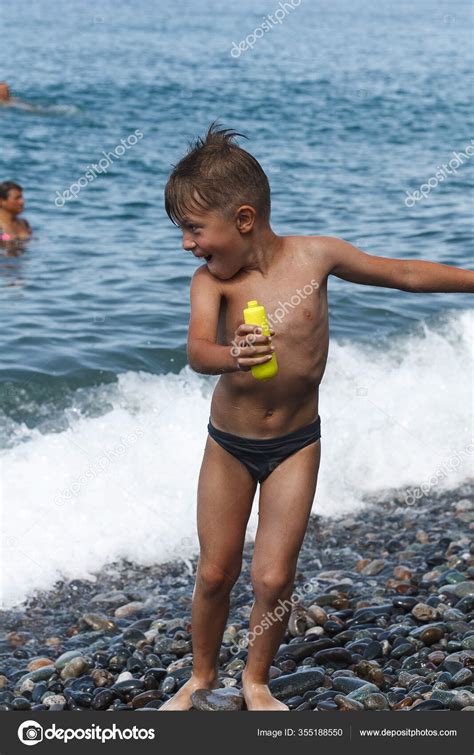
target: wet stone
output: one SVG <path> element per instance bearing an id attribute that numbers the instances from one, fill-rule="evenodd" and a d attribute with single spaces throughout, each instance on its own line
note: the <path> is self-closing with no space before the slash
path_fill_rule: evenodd
<path id="1" fill-rule="evenodd" d="M 90 667 L 90 665 L 86 659 L 81 656 L 78 656 L 69 661 L 62 669 L 60 675 L 62 679 L 67 679 L 73 677 L 79 677 L 85 673 Z"/>
<path id="2" fill-rule="evenodd" d="M 425 627 L 418 636 L 419 640 L 426 645 L 431 645 L 436 643 L 440 641 L 444 636 L 444 632 L 442 628 L 438 627 Z"/>
<path id="3" fill-rule="evenodd" d="M 338 710 L 338 706 L 336 702 L 333 700 L 324 700 L 326 701 L 322 701 L 317 705 L 317 709 L 323 711 L 331 711 Z"/>
<path id="4" fill-rule="evenodd" d="M 12 700 L 11 705 L 13 710 L 21 711 L 30 709 L 30 702 L 27 698 L 23 697 L 17 697 Z"/>
<path id="5" fill-rule="evenodd" d="M 131 679 L 114 684 L 111 689 L 115 691 L 122 701 L 127 702 L 133 698 L 139 692 L 144 690 L 144 681 L 136 679 Z"/>
<path id="6" fill-rule="evenodd" d="M 309 606 L 308 611 L 309 616 L 315 621 L 317 625 L 321 625 L 321 626 L 325 624 L 328 618 L 326 611 L 320 606 L 315 604 Z"/>
<path id="7" fill-rule="evenodd" d="M 354 690 L 347 695 L 351 699 L 355 699 L 363 702 L 368 695 L 372 693 L 378 693 L 380 690 L 373 684 L 369 683 L 365 683 L 364 685 Z"/>
<path id="8" fill-rule="evenodd" d="M 334 647 L 336 648 L 329 648 L 318 651 L 313 656 L 315 661 L 320 664 L 329 664 L 333 663 L 344 664 L 350 664 L 352 660 L 351 654 L 344 648 Z"/>
<path id="9" fill-rule="evenodd" d="M 117 625 L 110 619 L 104 614 L 94 613 L 87 613 L 82 616 L 80 621 L 94 630 L 101 631 L 117 631 Z"/>
<path id="10" fill-rule="evenodd" d="M 367 644 L 362 654 L 364 659 L 371 660 L 382 657 L 383 655 L 383 651 L 381 643 L 377 641 L 372 641 Z"/>
<path id="11" fill-rule="evenodd" d="M 50 710 L 54 705 L 60 705 L 64 706 L 66 703 L 66 698 L 62 695 L 51 695 L 44 698 L 43 701 L 43 705 Z"/>
<path id="12" fill-rule="evenodd" d="M 311 703 L 310 705 L 309 701 L 305 701 L 295 708 L 294 709 L 295 711 L 299 711 L 312 710 Z"/>
<path id="13" fill-rule="evenodd" d="M 132 708 L 142 708 L 153 700 L 163 700 L 163 692 L 156 690 L 148 690 L 143 692 L 142 692 L 132 698 Z"/>
<path id="14" fill-rule="evenodd" d="M 366 694 L 368 695 L 363 698 L 363 704 L 365 709 L 370 710 L 389 710 L 390 708 L 386 696 L 379 692 Z"/>
<path id="15" fill-rule="evenodd" d="M 364 705 L 360 702 L 356 700 L 350 698 L 344 695 L 335 695 L 334 700 L 340 710 L 345 711 L 359 711 L 364 710 Z"/>
<path id="16" fill-rule="evenodd" d="M 69 650 L 65 653 L 62 653 L 53 663 L 60 672 L 73 658 L 78 658 L 83 655 L 81 650 Z"/>
<path id="17" fill-rule="evenodd" d="M 284 656 L 288 656 L 295 661 L 299 661 L 314 654 L 313 653 L 322 648 L 320 641 L 306 641 L 304 642 L 299 642 L 285 645 L 281 645 L 277 652 L 276 659 L 280 658 Z"/>
<path id="18" fill-rule="evenodd" d="M 435 699 L 428 699 L 430 700 L 416 701 L 410 709 L 412 711 L 435 710 L 444 710 L 445 708 L 444 704 L 440 701 Z"/>
<path id="19" fill-rule="evenodd" d="M 232 688 L 226 688 L 213 690 L 203 689 L 197 690 L 192 693 L 191 698 L 193 706 L 196 710 L 207 711 L 237 711 L 242 709 L 243 703 L 243 695 Z"/>
<path id="20" fill-rule="evenodd" d="M 28 671 L 33 671 L 39 668 L 52 665 L 52 660 L 48 658 L 39 658 L 37 659 L 33 659 L 28 663 L 27 667 L 26 667 Z"/>
<path id="21" fill-rule="evenodd" d="M 452 678 L 452 683 L 454 687 L 459 686 L 471 684 L 473 680 L 474 676 L 473 672 L 467 668 L 463 668 L 455 674 Z"/>
<path id="22" fill-rule="evenodd" d="M 303 703 L 308 704 L 310 710 L 311 708 L 309 701 L 305 700 L 304 700 L 303 696 L 299 695 L 298 695 L 286 699 L 285 704 L 291 709 L 289 710 L 293 710 L 295 709 Z"/>
<path id="23" fill-rule="evenodd" d="M 443 592 L 449 595 L 453 595 L 458 598 L 463 598 L 467 596 L 474 596 L 474 582 L 465 581 L 452 584 L 444 584 L 439 588 L 439 592 Z"/>
<path id="24" fill-rule="evenodd" d="M 436 699 L 441 701 L 448 708 L 452 710 L 460 710 L 469 705 L 474 705 L 474 694 L 468 690 L 450 691 L 438 690 L 434 691 L 431 699 Z"/>
<path id="25" fill-rule="evenodd" d="M 145 603 L 138 601 L 134 601 L 120 606 L 116 609 L 114 613 L 115 617 L 120 619 L 129 617 L 138 613 L 143 609 Z"/>
<path id="26" fill-rule="evenodd" d="M 114 691 L 109 689 L 100 689 L 94 696 L 91 704 L 91 708 L 95 710 L 106 710 L 112 703 L 116 699 L 116 695 Z"/>
<path id="27" fill-rule="evenodd" d="M 84 708 L 89 708 L 93 699 L 91 692 L 87 692 L 76 690 L 71 693 L 71 699 L 78 705 Z"/>
<path id="28" fill-rule="evenodd" d="M 47 686 L 46 682 L 38 682 L 33 688 L 31 698 L 32 702 L 37 703 L 41 702 L 42 697 L 47 690 Z"/>
<path id="29" fill-rule="evenodd" d="M 35 682 L 43 680 L 48 680 L 56 671 L 55 666 L 45 666 L 31 672 L 29 672 L 22 677 L 21 676 L 20 685 L 23 680 L 28 680 L 32 682 Z"/>
<path id="30" fill-rule="evenodd" d="M 176 686 L 176 680 L 175 678 L 171 676 L 167 676 L 163 681 L 162 686 L 162 690 L 163 692 L 168 694 L 173 692 Z"/>
<path id="31" fill-rule="evenodd" d="M 474 635 L 471 635 L 464 638 L 461 643 L 461 647 L 467 650 L 471 650 L 474 651 Z"/>
<path id="32" fill-rule="evenodd" d="M 339 677 L 335 678 L 333 677 L 332 683 L 332 687 L 336 690 L 343 692 L 344 694 L 348 694 L 353 691 L 359 689 L 363 687 L 366 688 L 367 686 L 367 682 L 363 680 L 356 677 Z M 374 693 L 378 688 L 374 685 L 372 685 Z"/>
<path id="33" fill-rule="evenodd" d="M 407 642 L 402 642 L 392 649 L 391 654 L 390 652 L 391 657 L 398 659 L 404 656 L 410 655 L 414 652 L 415 648 L 413 643 Z"/>
<path id="34" fill-rule="evenodd" d="M 297 672 L 292 674 L 280 676 L 280 677 L 270 681 L 268 685 L 271 693 L 276 699 L 281 700 L 298 694 L 302 694 L 308 690 L 319 687 L 324 679 L 324 673 L 323 669 L 311 668 L 309 670 Z"/>
<path id="35" fill-rule="evenodd" d="M 425 603 L 417 603 L 412 609 L 411 614 L 419 621 L 433 621 L 436 617 L 437 613 L 435 609 L 431 606 Z"/>

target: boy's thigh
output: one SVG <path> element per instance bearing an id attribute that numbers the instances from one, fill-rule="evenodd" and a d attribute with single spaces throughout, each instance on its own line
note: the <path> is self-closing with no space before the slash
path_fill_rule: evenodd
<path id="1" fill-rule="evenodd" d="M 255 540 L 253 563 L 253 570 L 280 568 L 283 564 L 290 570 L 296 567 L 297 558 L 304 538 L 315 495 L 320 462 L 321 444 L 319 439 L 294 453 L 277 466 L 261 485 L 259 501 L 258 524 Z"/>
<path id="2" fill-rule="evenodd" d="M 199 475 L 197 499 L 197 522 L 198 534 L 201 550 L 201 559 L 207 559 L 216 565 L 240 562 L 245 538 L 246 529 L 252 506 L 257 484 L 242 463 L 219 445 L 214 439 L 208 436 Z"/>

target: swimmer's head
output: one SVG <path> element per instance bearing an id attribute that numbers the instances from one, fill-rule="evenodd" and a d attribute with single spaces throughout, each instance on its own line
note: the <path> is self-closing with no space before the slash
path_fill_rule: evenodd
<path id="1" fill-rule="evenodd" d="M 23 191 L 22 187 L 13 181 L 6 181 L 0 184 L 0 209 L 4 209 L 13 216 L 19 215 L 23 211 L 25 202 L 24 203 Z"/>
<path id="2" fill-rule="evenodd" d="M 11 99 L 11 95 L 9 85 L 5 82 L 0 82 L 0 102 L 3 101 L 3 102 L 8 101 Z"/>

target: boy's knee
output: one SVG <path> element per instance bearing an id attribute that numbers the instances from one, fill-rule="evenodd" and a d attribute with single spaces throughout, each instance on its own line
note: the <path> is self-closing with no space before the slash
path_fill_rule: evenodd
<path id="1" fill-rule="evenodd" d="M 276 600 L 280 597 L 288 592 L 292 588 L 293 582 L 293 575 L 286 570 L 275 570 L 271 571 L 252 575 L 252 583 L 255 596 L 267 600 Z"/>
<path id="2" fill-rule="evenodd" d="M 199 565 L 198 579 L 202 589 L 204 590 L 206 594 L 211 595 L 226 589 L 231 589 L 238 577 L 240 573 L 232 571 L 230 572 L 212 563 L 204 563 Z"/>

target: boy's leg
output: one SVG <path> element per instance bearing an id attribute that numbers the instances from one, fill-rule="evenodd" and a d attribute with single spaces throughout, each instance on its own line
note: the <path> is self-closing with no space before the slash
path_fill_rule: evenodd
<path id="1" fill-rule="evenodd" d="M 298 556 L 303 541 L 315 495 L 320 459 L 320 441 L 318 440 L 293 454 L 278 466 L 261 485 L 259 504 L 259 521 L 255 541 L 252 565 L 252 581 L 255 597 L 249 624 L 250 637 L 247 664 L 242 677 L 245 697 L 248 710 L 288 709 L 285 705 L 272 697 L 267 686 L 269 668 L 283 639 L 291 607 L 291 599 Z M 276 616 L 274 612 L 278 605 L 279 609 Z"/>
<path id="2" fill-rule="evenodd" d="M 200 547 L 200 553 L 193 595 L 192 618 L 193 675 L 159 710 L 186 710 L 192 706 L 190 695 L 196 689 L 214 687 L 217 678 L 218 660 L 222 638 L 229 612 L 229 594 L 241 571 L 243 549 L 246 529 L 252 506 L 257 484 L 243 464 L 225 450 L 212 438 L 208 435 L 198 483 L 197 524 Z"/>

